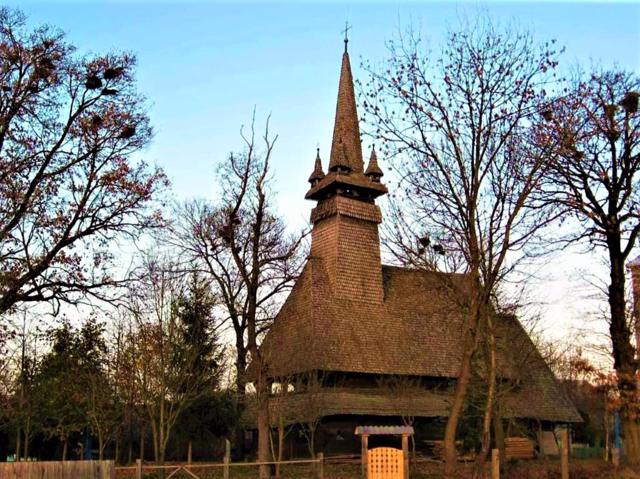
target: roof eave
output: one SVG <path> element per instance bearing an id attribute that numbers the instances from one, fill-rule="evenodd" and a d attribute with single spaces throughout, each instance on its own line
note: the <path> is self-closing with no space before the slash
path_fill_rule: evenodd
<path id="1" fill-rule="evenodd" d="M 319 200 L 323 198 L 328 190 L 334 190 L 340 186 L 345 186 L 354 187 L 358 189 L 367 191 L 372 198 L 376 198 L 389 192 L 384 184 L 371 181 L 367 178 L 359 181 L 352 178 L 352 176 L 335 173 L 324 177 L 320 182 L 308 190 L 304 199 L 313 200 Z"/>

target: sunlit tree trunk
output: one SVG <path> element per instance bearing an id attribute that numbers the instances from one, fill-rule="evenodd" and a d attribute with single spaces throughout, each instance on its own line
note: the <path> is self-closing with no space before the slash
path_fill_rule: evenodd
<path id="1" fill-rule="evenodd" d="M 483 417 L 481 440 L 481 449 L 476 458 L 474 473 L 474 477 L 479 479 L 483 477 L 486 460 L 491 446 L 491 433 L 492 417 L 495 407 L 496 385 L 496 351 L 495 336 L 493 328 L 493 318 L 491 312 L 484 311 L 486 316 L 484 323 L 486 326 L 485 336 L 486 334 L 487 376 L 487 395 Z"/>

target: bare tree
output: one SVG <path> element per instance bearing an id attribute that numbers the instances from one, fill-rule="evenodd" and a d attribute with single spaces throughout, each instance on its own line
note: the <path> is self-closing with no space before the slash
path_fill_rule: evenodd
<path id="1" fill-rule="evenodd" d="M 276 138 L 270 136 L 268 119 L 262 141 L 262 149 L 256 139 L 254 118 L 248 135 L 241 131 L 244 149 L 241 153 L 233 153 L 219 166 L 218 179 L 221 190 L 220 200 L 212 204 L 200 201 L 188 202 L 180 208 L 171 239 L 182 249 L 189 264 L 210 277 L 224 306 L 235 335 L 236 363 L 236 386 L 240 401 L 243 401 L 247 381 L 246 372 L 249 356 L 259 372 L 264 368 L 260 365 L 259 339 L 272 320 L 282 299 L 282 294 L 292 286 L 301 266 L 301 248 L 304 234 L 289 235 L 283 222 L 274 211 L 271 185 L 271 159 Z M 259 459 L 264 462 L 268 457 L 268 425 L 259 413 Z M 261 400 L 268 392 L 264 377 L 259 373 L 257 398 Z"/>
<path id="2" fill-rule="evenodd" d="M 480 338 L 479 329 L 485 328 L 487 341 L 493 342 L 493 304 L 496 288 L 518 263 L 533 253 L 532 247 L 536 236 L 552 219 L 544 203 L 538 200 L 537 192 L 545 174 L 545 151 L 533 148 L 530 141 L 530 124 L 540 108 L 558 53 L 551 45 L 537 47 L 529 34 L 507 29 L 499 31 L 483 16 L 477 22 L 450 34 L 440 59 L 435 61 L 421 51 L 419 41 L 413 32 L 390 45 L 390 58 L 387 65 L 379 70 L 369 66 L 370 82 L 364 88 L 363 104 L 372 135 L 381 141 L 401 176 L 402 198 L 408 207 L 405 211 L 433 238 L 438 238 L 438 252 L 444 255 L 454 252 L 464 258 L 463 271 L 468 277 L 467 315 L 461 336 L 463 348 L 453 401 L 445 432 L 446 475 L 452 476 L 456 462 L 455 438 L 471 373 L 472 359 Z M 495 367 L 488 372 L 488 390 L 482 436 L 482 450 L 478 457 L 478 471 L 482 468 L 489 447 L 491 417 L 495 395 Z"/>
<path id="3" fill-rule="evenodd" d="M 637 379 L 638 361 L 632 340 L 631 319 L 628 314 L 626 299 L 625 264 L 636 245 L 640 227 L 640 116 L 638 112 L 640 78 L 634 74 L 615 70 L 593 73 L 588 79 L 579 79 L 567 94 L 549 104 L 543 112 L 546 122 L 539 130 L 540 142 L 556 145 L 552 170 L 556 187 L 552 191 L 558 204 L 572 213 L 578 224 L 566 240 L 574 242 L 585 242 L 593 248 L 602 248 L 608 255 L 609 280 L 608 284 L 609 322 L 614 367 L 618 377 L 618 386 L 623 399 L 622 416 L 626 456 L 634 463 L 640 462 L 640 427 L 637 408 L 639 395 Z"/>
<path id="4" fill-rule="evenodd" d="M 56 307 L 61 302 L 77 302 L 80 293 L 102 297 L 106 286 L 118 285 L 120 281 L 112 276 L 109 267 L 113 252 L 109 247 L 112 240 L 125 236 L 136 236 L 146 227 L 157 225 L 159 218 L 150 211 L 151 201 L 166 181 L 161 170 L 152 170 L 144 162 L 135 163 L 129 158 L 148 144 L 152 134 L 143 99 L 136 91 L 134 77 L 135 58 L 128 53 L 79 58 L 60 32 L 48 26 L 27 31 L 24 16 L 19 12 L 2 7 L 0 14 L 0 312 L 4 314 L 20 303 L 48 301 Z"/>

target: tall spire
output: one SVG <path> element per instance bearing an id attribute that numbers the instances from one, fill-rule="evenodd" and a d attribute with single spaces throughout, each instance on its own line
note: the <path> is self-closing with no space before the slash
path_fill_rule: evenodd
<path id="1" fill-rule="evenodd" d="M 335 171 L 339 169 L 343 169 L 355 172 L 363 172 L 364 167 L 355 97 L 349 54 L 346 50 L 347 40 L 345 40 L 345 52 L 343 53 L 335 120 L 329 167 L 329 171 Z"/>
<path id="2" fill-rule="evenodd" d="M 379 181 L 382 175 L 374 151 L 369 167 L 365 173 L 355 97 L 353 80 L 348 53 L 346 49 L 342 56 L 342 62 L 337 101 L 333 136 L 330 154 L 328 170 L 324 173 L 318 156 L 314 170 L 309 180 L 311 186 L 304 198 L 318 201 L 328 208 L 328 203 L 335 197 L 351 198 L 359 202 L 372 203 L 378 197 L 387 193 L 387 188 Z M 345 29 L 345 48 L 348 41 L 346 34 L 349 25 Z M 313 217 L 318 219 L 317 215 Z"/>

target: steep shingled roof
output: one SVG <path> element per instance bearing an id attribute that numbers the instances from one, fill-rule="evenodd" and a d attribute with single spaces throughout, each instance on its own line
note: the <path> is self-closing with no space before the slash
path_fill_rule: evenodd
<path id="1" fill-rule="evenodd" d="M 363 173 L 364 167 L 360 138 L 360 134 L 350 62 L 347 50 L 343 54 L 337 102 L 333 136 L 329 166 L 330 171 L 340 166 L 348 168 L 352 171 Z"/>
<path id="2" fill-rule="evenodd" d="M 385 303 L 377 305 L 334 298 L 323 259 L 312 256 L 262 344 L 262 353 L 271 376 L 282 376 L 316 370 L 393 375 L 403 375 L 453 378 L 457 376 L 461 356 L 463 319 L 465 305 L 459 300 L 464 297 L 464 277 L 383 265 Z M 512 318 L 501 318 L 497 334 L 499 374 L 503 377 L 518 380 L 518 386 L 507 398 L 505 415 L 555 421 L 578 422 L 580 418 L 572 404 L 566 397 L 519 322 Z M 393 409 L 389 400 L 359 400 L 343 391 L 330 409 L 332 413 L 372 413 L 376 407 Z M 428 410 L 439 416 L 448 398 L 439 394 L 416 402 L 416 413 L 423 416 Z"/>

